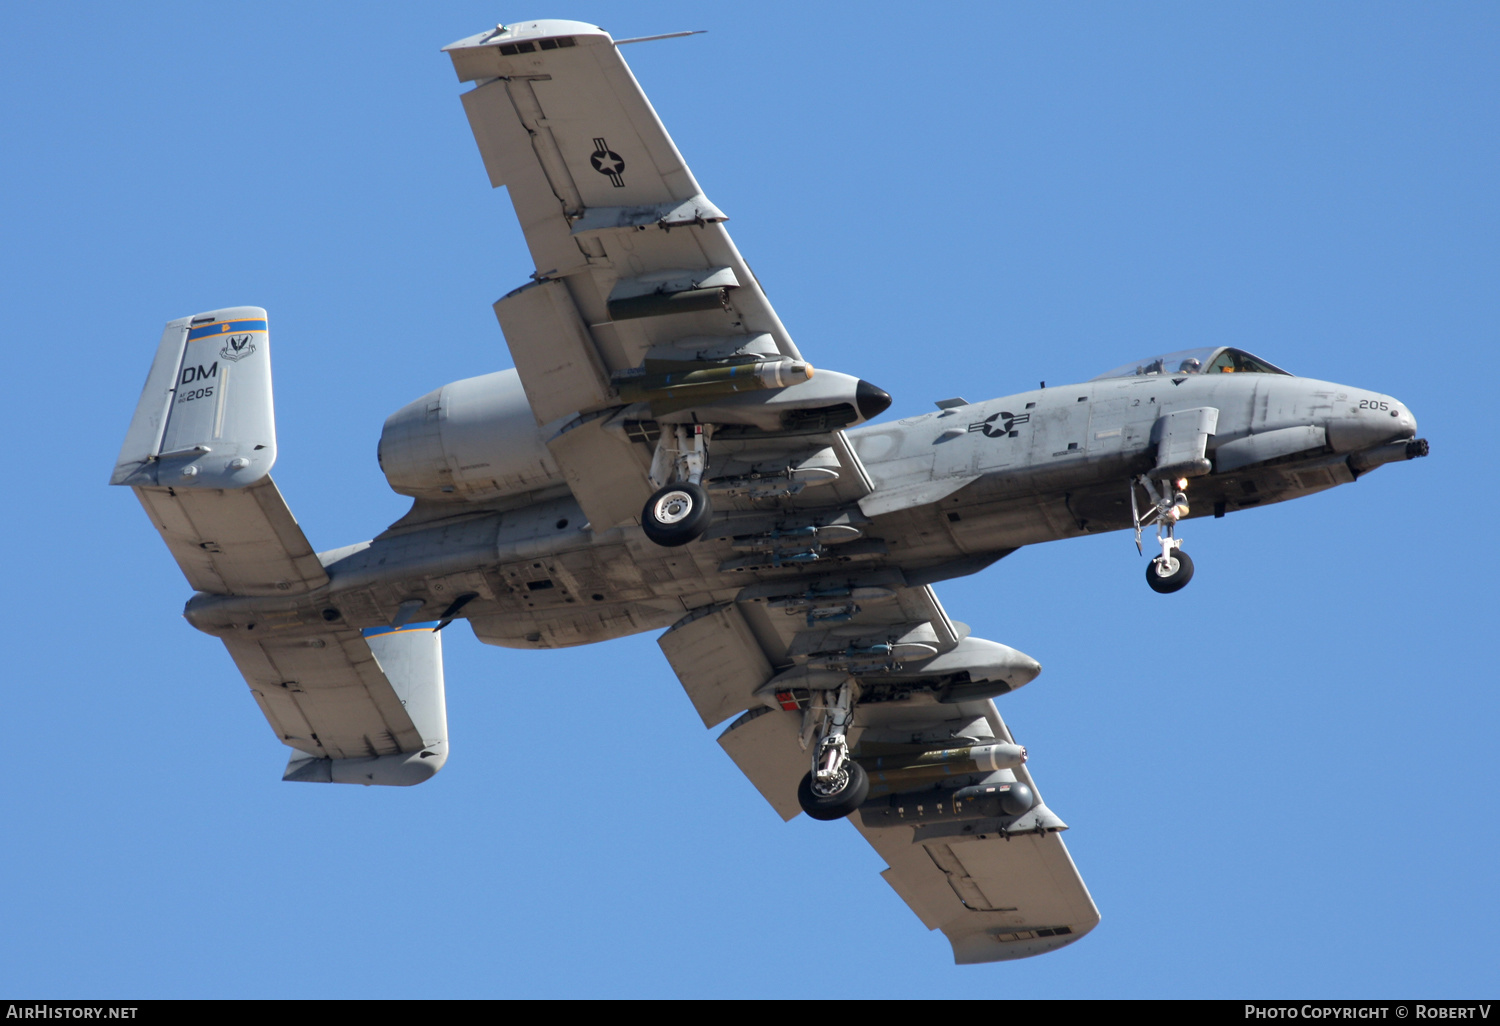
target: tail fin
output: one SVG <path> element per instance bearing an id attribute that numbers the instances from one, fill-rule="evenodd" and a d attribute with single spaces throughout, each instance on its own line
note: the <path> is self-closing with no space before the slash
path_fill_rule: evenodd
<path id="1" fill-rule="evenodd" d="M 259 595 L 303 593 L 326 584 L 329 579 L 269 475 L 276 453 L 267 314 L 260 307 L 235 307 L 175 320 L 165 330 L 110 482 L 132 487 L 194 589 L 217 594 Z"/>
<path id="2" fill-rule="evenodd" d="M 110 483 L 117 485 L 187 488 L 244 488 L 267 476 L 275 460 L 276 448 L 266 310 L 256 307 L 236 307 L 172 321 L 166 327 Z"/>
<path id="3" fill-rule="evenodd" d="M 110 483 L 132 487 L 198 596 L 189 602 L 189 621 L 224 642 L 279 740 L 294 750 L 283 779 L 402 786 L 429 780 L 447 760 L 447 736 L 440 640 L 434 623 L 367 632 L 333 622 L 319 632 L 257 630 L 241 616 L 215 617 L 219 596 L 280 596 L 306 594 L 331 582 L 269 474 L 276 455 L 266 311 L 240 306 L 173 321 L 166 328 Z"/>

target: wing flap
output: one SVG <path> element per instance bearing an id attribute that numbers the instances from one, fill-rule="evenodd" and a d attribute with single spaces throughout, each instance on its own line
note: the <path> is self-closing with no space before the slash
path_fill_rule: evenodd
<path id="1" fill-rule="evenodd" d="M 505 184 L 539 273 L 553 275 L 572 272 L 588 263 L 571 236 L 568 222 L 564 215 L 565 196 L 557 191 L 534 147 L 533 138 L 517 114 L 506 80 L 496 80 L 462 95 L 462 101 L 492 185 Z"/>
<path id="2" fill-rule="evenodd" d="M 603 531 L 620 524 L 634 522 L 652 491 L 648 476 L 650 454 L 642 454 L 641 448 L 607 429 L 603 417 L 576 419 L 546 443 L 562 471 L 572 492 L 595 531 Z"/>
<path id="3" fill-rule="evenodd" d="M 796 798 L 798 784 L 807 770 L 807 759 L 799 742 L 802 715 L 762 707 L 751 710 L 737 720 L 719 736 L 718 743 L 784 821 L 790 821 L 802 812 Z"/>
<path id="4" fill-rule="evenodd" d="M 672 627 L 657 640 L 707 728 L 712 727 L 753 704 L 755 690 L 771 678 L 773 670 L 739 608 L 734 605 L 724 605 L 691 615 Z"/>
<path id="5" fill-rule="evenodd" d="M 608 404 L 611 396 L 608 375 L 600 361 L 599 354 L 564 283 L 549 279 L 524 286 L 494 304 L 495 314 L 510 347 L 520 380 L 538 424 L 546 424 L 574 413 Z"/>

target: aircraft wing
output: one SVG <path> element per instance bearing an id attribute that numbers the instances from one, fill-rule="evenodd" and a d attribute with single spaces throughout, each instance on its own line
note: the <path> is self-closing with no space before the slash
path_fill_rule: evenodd
<path id="1" fill-rule="evenodd" d="M 707 727 L 746 709 L 719 737 L 720 744 L 784 820 L 800 814 L 796 790 L 811 761 L 802 743 L 808 729 L 807 708 L 816 691 L 851 672 L 818 670 L 828 657 L 883 636 L 917 657 L 936 649 L 931 665 L 966 646 L 994 644 L 968 640 L 968 627 L 948 619 L 930 586 L 904 584 L 899 571 L 886 570 L 819 581 L 822 595 L 849 592 L 846 617 L 813 618 L 785 583 L 746 587 L 736 601 L 694 611 L 660 638 L 661 646 Z M 868 804 L 850 820 L 889 865 L 882 876 L 929 929 L 942 929 L 959 963 L 999 961 L 1039 954 L 1069 944 L 1093 928 L 1100 916 L 1061 839 L 1066 824 L 1047 808 L 1026 766 L 1022 765 L 970 778 L 973 784 L 1027 784 L 1037 799 L 1022 815 L 997 819 L 964 818 L 943 802 L 945 793 L 929 788 Z M 878 673 L 859 677 L 866 698 L 857 707 L 851 736 L 855 755 L 912 745 L 937 747 L 1014 740 L 989 697 L 958 701 L 909 677 L 910 693 L 883 683 Z"/>
<path id="2" fill-rule="evenodd" d="M 460 81 L 478 83 L 462 100 L 492 186 L 506 186 L 535 264 L 534 281 L 499 300 L 494 307 L 537 422 L 551 429 L 550 447 L 591 522 L 604 528 L 633 519 L 653 489 L 647 478 L 655 438 L 621 410 L 617 384 L 651 360 L 705 360 L 736 352 L 801 360 L 801 355 L 724 226 L 727 217 L 703 192 L 607 32 L 579 22 L 542 21 L 513 24 L 447 46 Z M 833 492 L 844 502 L 869 492 L 869 482 L 837 428 L 808 428 L 803 437 L 786 447 L 788 461 L 831 448 L 833 465 L 844 469 Z M 763 439 L 753 448 L 766 456 Z"/>

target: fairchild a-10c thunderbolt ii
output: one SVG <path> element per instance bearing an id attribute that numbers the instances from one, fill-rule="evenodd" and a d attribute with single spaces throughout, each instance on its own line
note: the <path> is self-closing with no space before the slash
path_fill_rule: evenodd
<path id="1" fill-rule="evenodd" d="M 447 47 L 460 80 L 477 84 L 461 97 L 492 187 L 506 186 L 536 266 L 533 279 L 494 304 L 516 368 L 449 383 L 388 418 L 377 451 L 390 487 L 415 500 L 409 513 L 374 540 L 314 554 L 268 473 L 276 457 L 266 311 L 251 306 L 216 310 L 168 323 L 111 482 L 132 487 L 195 590 L 185 618 L 224 642 L 289 756 L 285 780 L 408 786 L 432 777 L 449 755 L 439 631 L 463 618 L 483 643 L 550 649 L 664 629 L 658 643 L 707 727 L 729 722 L 718 742 L 779 815 L 850 820 L 890 865 L 883 875 L 929 929 L 943 929 L 960 963 L 1035 956 L 1077 940 L 1099 916 L 1058 834 L 1066 825 L 1047 805 L 993 699 L 1031 682 L 1041 668 L 1029 655 L 978 637 L 943 611 L 932 584 L 978 571 L 1024 545 L 1106 531 L 1150 532 L 1146 580 L 1161 593 L 1180 589 L 1194 572 L 1176 529 L 1181 521 L 1305 496 L 1427 452 L 1410 411 L 1391 396 L 1300 377 L 1227 346 L 1145 357 L 1086 382 L 971 403 L 954 397 L 923 417 L 872 425 L 891 397 L 865 380 L 811 366 L 794 343 L 605 31 L 579 22 L 542 21 L 498 27 Z"/>

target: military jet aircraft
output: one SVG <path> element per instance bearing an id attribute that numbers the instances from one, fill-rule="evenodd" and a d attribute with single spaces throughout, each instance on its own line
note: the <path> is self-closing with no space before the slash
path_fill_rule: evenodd
<path id="1" fill-rule="evenodd" d="M 922 417 L 872 425 L 891 397 L 866 380 L 813 366 L 794 343 L 620 55 L 619 42 L 591 24 L 542 20 L 497 27 L 446 47 L 461 82 L 476 83 L 462 98 L 491 185 L 508 189 L 537 271 L 493 306 L 516 367 L 448 384 L 393 413 L 380 436 L 379 462 L 392 489 L 414 499 L 410 512 L 375 539 L 315 554 L 268 474 L 276 458 L 267 311 L 252 306 L 221 309 L 168 322 L 110 483 L 132 487 L 194 589 L 185 618 L 224 642 L 289 757 L 284 780 L 409 786 L 431 778 L 449 755 L 439 632 L 461 618 L 485 644 L 546 650 L 652 631 L 707 728 L 727 722 L 718 742 L 782 818 L 850 819 L 890 865 L 882 875 L 928 928 L 944 931 L 960 964 L 1014 959 L 1058 949 L 1088 933 L 1100 917 L 1058 834 L 1067 826 L 1046 804 L 993 700 L 1035 679 L 1038 662 L 949 618 L 932 585 L 981 570 L 1022 546 L 1103 531 L 1152 532 L 1146 582 L 1159 593 L 1181 589 L 1194 572 L 1177 529 L 1183 520 L 1276 503 L 1350 482 L 1382 465 L 1427 454 L 1410 410 L 1389 395 L 1295 376 L 1257 356 L 1225 346 L 1146 356 L 1088 381 L 975 402 L 953 397 Z"/>

